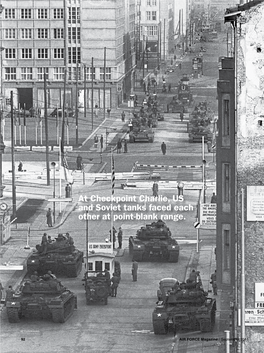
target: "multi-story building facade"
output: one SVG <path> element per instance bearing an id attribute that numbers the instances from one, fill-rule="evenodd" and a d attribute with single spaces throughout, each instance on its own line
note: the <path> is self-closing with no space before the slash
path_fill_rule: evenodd
<path id="1" fill-rule="evenodd" d="M 135 11 L 135 0 L 96 1 L 90 0 L 31 0 L 27 1 L 19 0 L 2 0 L 3 11 L 1 17 L 1 46 L 2 50 L 1 71 L 2 93 L 6 99 L 10 97 L 10 91 L 14 92 L 14 107 L 42 107 L 44 103 L 44 96 L 43 79 L 46 72 L 48 97 L 48 107 L 62 107 L 63 93 L 65 89 L 66 104 L 71 107 L 76 106 L 76 99 L 79 108 L 91 108 L 92 104 L 107 108 L 116 107 L 130 93 L 133 83 L 135 62 L 134 35 Z M 92 80 L 94 84 L 93 95 L 91 93 L 91 84 Z M 66 91 L 64 86 L 66 82 Z"/>
<path id="2" fill-rule="evenodd" d="M 233 313 L 232 335 L 231 339 L 233 351 L 255 353 L 262 351 L 264 341 L 263 336 L 264 278 L 262 269 L 264 260 L 263 247 L 264 220 L 263 211 L 264 190 L 263 181 L 264 176 L 263 161 L 264 140 L 263 121 L 263 87 L 264 73 L 263 69 L 264 55 L 263 38 L 264 0 L 254 0 L 228 9 L 224 17 L 225 22 L 231 24 L 234 49 L 231 57 L 222 59 L 222 66 L 219 72 L 218 89 L 218 99 L 217 176 L 217 273 L 219 286 L 223 288 L 229 288 L 234 297 L 231 301 Z"/>

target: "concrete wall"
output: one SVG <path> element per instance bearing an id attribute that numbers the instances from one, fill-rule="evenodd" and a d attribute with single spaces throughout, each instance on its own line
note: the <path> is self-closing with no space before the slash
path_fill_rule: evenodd
<path id="1" fill-rule="evenodd" d="M 264 2 L 262 4 L 255 6 L 244 12 L 238 20 L 239 21 L 237 29 L 238 33 L 237 70 L 237 101 L 238 105 L 237 124 L 237 170 L 238 202 L 239 206 L 238 213 L 238 235 L 240 238 L 241 230 L 241 213 L 244 212 L 245 216 L 245 270 L 246 292 L 246 308 L 254 308 L 255 302 L 254 284 L 257 282 L 264 282 L 264 273 L 263 269 L 264 257 L 264 225 L 263 221 L 247 221 L 247 208 L 241 211 L 241 201 L 240 192 L 242 187 L 246 190 L 247 186 L 264 185 L 264 94 L 263 96 L 264 85 Z M 246 347 L 245 351 L 249 353 L 263 352 L 264 335 L 264 327 L 246 327 Z M 240 261 L 241 247 L 239 247 L 238 252 Z M 250 195 L 245 194 L 245 203 Z M 239 272 L 238 280 L 240 277 L 240 270 Z M 262 213 L 259 209 L 257 212 Z"/>

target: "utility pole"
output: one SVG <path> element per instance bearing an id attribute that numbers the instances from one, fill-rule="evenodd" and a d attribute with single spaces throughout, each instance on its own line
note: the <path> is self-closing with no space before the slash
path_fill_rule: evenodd
<path id="1" fill-rule="evenodd" d="M 104 47 L 104 74 L 103 89 L 103 102 L 104 118 L 105 121 L 105 115 L 106 103 L 105 98 L 106 100 L 106 91 L 105 93 L 106 87 L 106 47 Z"/>
<path id="2" fill-rule="evenodd" d="M 86 118 L 87 108 L 87 83 L 86 79 L 87 69 L 86 65 L 84 63 L 84 118 Z"/>
<path id="3" fill-rule="evenodd" d="M 91 76 L 91 91 L 92 89 L 91 96 L 91 111 L 92 127 L 92 132 L 93 130 L 93 123 L 94 107 L 94 74 L 93 76 L 94 68 L 94 59 L 92 56 L 91 67 L 91 71 L 92 69 Z"/>
<path id="4" fill-rule="evenodd" d="M 47 107 L 47 87 L 46 74 L 46 70 L 44 67 L 44 110 L 45 128 L 45 137 L 46 155 L 46 161 L 47 179 L 47 186 L 51 185 L 50 184 L 50 177 L 49 158 L 49 145 L 48 130 L 48 126 Z"/>
<path id="5" fill-rule="evenodd" d="M 0 198 L 4 197 L 3 196 L 3 191 L 4 187 L 2 181 L 2 155 L 4 152 L 5 147 L 3 139 L 2 130 L 2 122 L 3 110 L 1 105 L 0 110 Z"/>
<path id="6" fill-rule="evenodd" d="M 15 174 L 15 167 L 14 148 L 14 119 L 13 100 L 13 91 L 11 91 L 11 149 L 12 167 L 12 220 L 16 218 L 16 193 Z"/>
<path id="7" fill-rule="evenodd" d="M 76 125 L 76 146 L 78 146 L 78 71 L 79 69 L 78 62 L 77 60 L 76 67 L 76 105 L 75 109 Z M 67 113 L 68 115 L 68 112 Z"/>
<path id="8" fill-rule="evenodd" d="M 164 62 L 166 60 L 165 53 L 165 48 L 166 42 L 165 44 L 166 38 L 166 34 L 165 30 L 166 26 L 166 22 L 165 21 L 167 20 L 164 19 L 164 41 L 163 45 L 164 57 Z"/>

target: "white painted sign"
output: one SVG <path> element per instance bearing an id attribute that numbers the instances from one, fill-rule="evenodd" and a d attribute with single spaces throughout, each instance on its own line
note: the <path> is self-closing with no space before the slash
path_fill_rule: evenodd
<path id="1" fill-rule="evenodd" d="M 88 246 L 89 251 L 100 252 L 111 253 L 113 252 L 112 245 L 111 243 L 89 243 Z"/>
<path id="2" fill-rule="evenodd" d="M 255 301 L 258 302 L 264 302 L 264 283 L 255 283 Z"/>
<path id="3" fill-rule="evenodd" d="M 264 221 L 264 186 L 247 186 L 247 221 Z"/>
<path id="4" fill-rule="evenodd" d="M 200 220 L 201 228 L 208 229 L 216 229 L 216 208 L 217 204 L 213 203 L 201 203 L 200 206 Z"/>
<path id="5" fill-rule="evenodd" d="M 264 309 L 245 309 L 245 326 L 264 326 Z"/>

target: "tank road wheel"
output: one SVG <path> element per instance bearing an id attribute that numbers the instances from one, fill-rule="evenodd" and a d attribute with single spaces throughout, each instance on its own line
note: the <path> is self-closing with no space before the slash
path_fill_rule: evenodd
<path id="1" fill-rule="evenodd" d="M 169 262 L 177 263 L 178 262 L 179 254 L 174 252 L 170 252 L 169 255 L 168 263 Z"/>
<path id="2" fill-rule="evenodd" d="M 153 321 L 153 324 L 154 334 L 158 335 L 159 334 L 167 334 L 168 332 L 168 325 L 164 322 L 166 321 L 160 320 L 158 321 Z"/>
<path id="3" fill-rule="evenodd" d="M 65 303 L 63 308 L 61 308 L 51 309 L 53 322 L 58 323 L 63 323 L 70 317 L 74 310 L 75 306 L 75 298 L 73 297 Z"/>
<path id="4" fill-rule="evenodd" d="M 16 323 L 20 321 L 19 312 L 18 308 L 9 307 L 8 309 L 7 307 L 7 311 L 8 321 L 11 323 Z"/>

